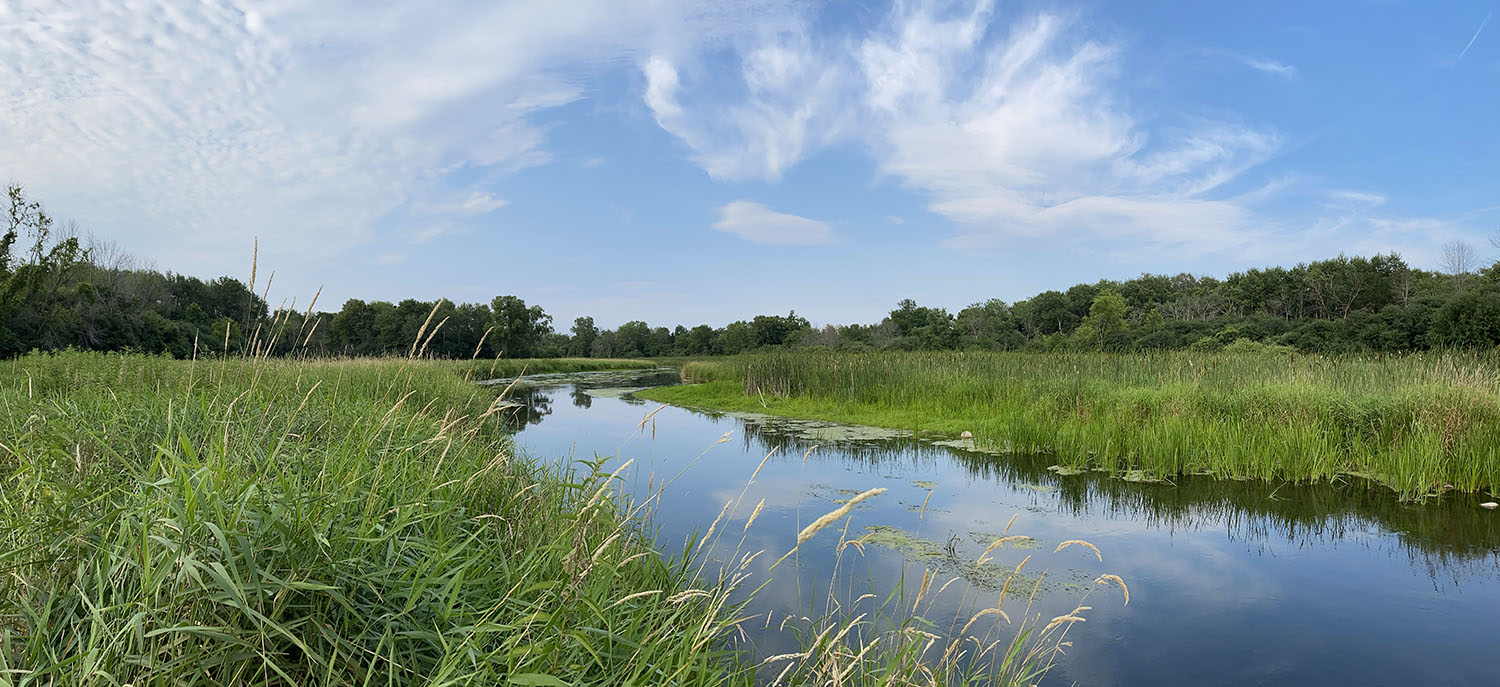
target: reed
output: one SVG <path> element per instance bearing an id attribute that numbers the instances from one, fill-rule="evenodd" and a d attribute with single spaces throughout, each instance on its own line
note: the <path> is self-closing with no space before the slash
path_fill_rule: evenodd
<path id="1" fill-rule="evenodd" d="M 645 370 L 655 368 L 656 364 L 650 361 L 627 359 L 565 358 L 518 359 L 506 358 L 486 359 L 477 358 L 469 360 L 452 361 L 443 363 L 469 381 L 484 381 L 513 378 L 523 375 L 529 375 L 638 369 Z"/>
<path id="2" fill-rule="evenodd" d="M 812 351 L 688 362 L 682 372 L 701 385 L 649 390 L 638 395 L 655 400 L 718 409 L 754 411 L 955 435 L 970 430 L 980 446 L 1002 453 L 1049 453 L 1061 466 L 1162 479 L 1188 474 L 1209 474 L 1227 478 L 1308 481 L 1368 478 L 1412 499 L 1455 489 L 1468 493 L 1500 487 L 1500 360 L 1495 354 L 1427 353 L 1393 357 L 1336 357 L 1185 352 L 1152 354 L 846 353 Z"/>
<path id="3" fill-rule="evenodd" d="M 734 620 L 722 586 L 683 596 L 694 553 L 662 558 L 639 526 L 599 493 L 611 484 L 596 472 L 563 473 L 512 459 L 502 425 L 476 421 L 494 393 L 463 382 L 445 362 L 353 360 L 321 363 L 244 359 L 181 361 L 134 356 L 63 353 L 27 356 L 0 366 L 0 681 L 8 685 L 178 685 L 553 684 L 549 675 L 580 683 L 653 684 L 663 674 L 677 673 L 680 684 L 748 684 L 748 677 L 726 642 Z"/>
<path id="4" fill-rule="evenodd" d="M 1049 668 L 1070 623 L 1043 624 L 1033 612 L 1012 629 L 1002 611 L 952 620 L 964 633 L 944 633 L 920 611 L 948 588 L 928 572 L 919 591 L 856 615 L 828 594 L 824 613 L 785 620 L 805 646 L 794 658 L 763 659 L 741 640 L 755 551 L 736 552 L 734 566 L 708 567 L 708 558 L 743 545 L 760 503 L 741 528 L 717 528 L 673 556 L 661 554 L 647 525 L 652 513 L 617 493 L 629 460 L 608 471 L 602 458 L 573 473 L 514 457 L 505 425 L 487 416 L 497 390 L 465 382 L 469 363 L 401 359 L 302 361 L 257 357 L 181 360 L 143 356 L 68 352 L 28 355 L 0 366 L 0 685 L 368 685 L 494 684 L 751 685 L 780 674 L 782 684 L 909 685 L 1028 684 Z M 814 529 L 831 529 L 850 514 L 847 507 Z M 724 533 L 739 529 L 737 545 Z"/>

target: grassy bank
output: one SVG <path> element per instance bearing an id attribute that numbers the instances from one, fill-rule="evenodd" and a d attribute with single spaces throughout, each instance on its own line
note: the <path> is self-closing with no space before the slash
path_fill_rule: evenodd
<path id="1" fill-rule="evenodd" d="M 480 420 L 492 399 L 451 372 L 451 364 L 383 360 L 320 363 L 180 361 L 116 355 L 62 354 L 24 357 L 0 367 L 0 631 L 0 684 L 259 684 L 270 685 L 437 684 L 559 684 L 544 677 L 555 674 L 583 684 L 722 684 L 740 673 L 722 641 L 730 626 L 722 588 L 684 600 L 689 561 L 661 559 L 601 491 L 603 477 L 552 474 L 510 460 L 506 437 L 493 420 Z"/>
<path id="2" fill-rule="evenodd" d="M 535 359 L 482 359 L 455 361 L 447 364 L 459 371 L 466 379 L 478 381 L 527 375 L 639 369 L 651 369 L 658 365 L 652 361 L 627 359 L 562 358 L 539 358 Z"/>
<path id="3" fill-rule="evenodd" d="M 1445 490 L 1482 491 L 1500 486 L 1500 371 L 1492 358 L 1457 353 L 1364 359 L 1277 355 L 1192 354 L 831 353 L 809 352 L 690 362 L 683 372 L 704 384 L 651 390 L 637 395 L 674 404 L 769 413 L 950 434 L 972 431 L 980 443 L 1018 452 L 1050 452 L 1062 466 L 1118 472 L 1140 470 L 1157 477 L 1206 473 L 1223 477 L 1275 480 L 1328 480 L 1350 475 L 1367 476 L 1410 498 Z"/>
<path id="4" fill-rule="evenodd" d="M 24 356 L 0 366 L 0 685 L 750 685 L 780 674 L 784 684 L 911 685 L 1026 684 L 1047 670 L 1075 616 L 1045 621 L 1034 614 L 1000 626 L 997 611 L 978 609 L 964 629 L 992 643 L 977 655 L 955 641 L 938 658 L 928 623 L 905 606 L 872 619 L 837 608 L 808 620 L 806 606 L 781 623 L 803 639 L 802 652 L 767 658 L 740 644 L 746 567 L 758 554 L 736 550 L 724 570 L 700 566 L 713 537 L 670 559 L 657 553 L 643 510 L 611 494 L 613 475 L 560 473 L 513 459 L 506 433 L 492 414 L 495 391 L 468 383 L 455 363 L 384 359 L 313 362 L 270 360 L 185 361 L 122 355 L 66 353 Z M 847 507 L 817 521 L 833 529 Z"/>

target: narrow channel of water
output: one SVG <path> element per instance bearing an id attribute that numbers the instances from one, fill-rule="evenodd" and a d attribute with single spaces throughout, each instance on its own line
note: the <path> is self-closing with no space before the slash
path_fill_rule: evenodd
<path id="1" fill-rule="evenodd" d="M 675 372 L 586 374 L 536 378 L 513 394 L 521 404 L 511 412 L 520 449 L 539 459 L 604 455 L 636 460 L 628 478 L 640 494 L 668 479 L 654 522 L 667 549 L 708 528 L 730 500 L 746 495 L 721 526 L 733 533 L 718 555 L 765 549 L 754 565 L 751 586 L 767 582 L 751 609 L 774 616 L 806 613 L 809 595 L 826 588 L 839 533 L 828 530 L 799 549 L 796 565 L 768 571 L 769 564 L 795 544 L 798 530 L 854 494 L 879 486 L 889 490 L 855 508 L 847 536 L 872 535 L 862 556 L 846 549 L 840 589 L 849 599 L 871 589 L 883 595 L 904 579 L 913 587 L 927 568 L 961 578 L 925 614 L 945 628 L 968 604 L 995 596 L 1001 577 L 973 573 L 975 559 L 1015 517 L 1009 532 L 1034 538 L 997 549 L 987 570 L 1011 568 L 1032 554 L 1025 571 L 1027 590 L 1044 569 L 1036 611 L 1048 618 L 1068 611 L 1101 572 L 1120 575 L 1130 587 L 1130 604 L 1124 606 L 1118 589 L 1095 588 L 1086 620 L 1069 630 L 1073 645 L 1046 683 L 1094 685 L 1407 684 L 1483 684 L 1497 679 L 1493 652 L 1500 646 L 1500 512 L 1483 511 L 1470 496 L 1424 505 L 1402 504 L 1389 492 L 1361 485 L 1301 486 L 1191 478 L 1168 484 L 1131 483 L 1096 473 L 1063 476 L 1050 471 L 1047 457 L 988 455 L 883 430 L 702 412 L 644 402 L 628 396 L 630 389 L 677 382 Z M 773 627 L 750 634 L 761 656 L 791 649 L 794 640 Z M 1057 543 L 1082 538 L 1097 546 L 1104 560 L 1078 545 L 1054 554 Z M 765 506 L 740 544 L 740 533 L 757 502 Z M 747 488 L 749 476 L 773 448 L 777 451 Z"/>

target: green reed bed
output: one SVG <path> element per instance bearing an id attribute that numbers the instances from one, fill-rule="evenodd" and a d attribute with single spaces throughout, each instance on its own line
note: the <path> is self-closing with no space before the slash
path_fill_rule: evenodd
<path id="1" fill-rule="evenodd" d="M 1328 480 L 1354 475 L 1371 478 L 1411 498 L 1451 489 L 1480 491 L 1500 486 L 1500 370 L 1495 357 L 1475 354 L 1428 354 L 1386 358 L 1334 358 L 1283 355 L 1170 353 L 1162 354 L 872 353 L 800 352 L 688 363 L 683 373 L 706 384 L 653 390 L 639 395 L 666 402 L 772 413 L 953 434 L 970 430 L 981 443 L 1012 452 L 1053 452 L 1061 466 L 1122 472 L 1142 470 L 1161 479 L 1183 474 L 1275 480 Z"/>
<path id="2" fill-rule="evenodd" d="M 393 359 L 310 362 L 247 359 L 186 361 L 123 355 L 60 353 L 0 362 L 0 685 L 748 685 L 782 670 L 785 684 L 908 684 L 1020 684 L 1047 670 L 1071 622 L 1021 615 L 1016 626 L 992 626 L 994 612 L 973 630 L 995 639 L 993 661 L 963 649 L 935 657 L 927 633 L 883 631 L 869 618 L 832 613 L 791 623 L 806 630 L 806 650 L 789 658 L 757 657 L 736 643 L 746 619 L 740 615 L 751 552 L 739 552 L 742 565 L 706 568 L 703 557 L 727 529 L 673 557 L 659 555 L 646 524 L 651 514 L 615 495 L 599 463 L 580 473 L 555 471 L 513 458 L 493 390 L 466 383 L 462 364 Z M 909 614 L 880 622 L 905 628 L 926 622 Z"/>
<path id="3" fill-rule="evenodd" d="M 24 357 L 0 369 L 0 684 L 165 685 L 559 684 L 551 675 L 582 684 L 719 684 L 738 674 L 722 640 L 730 627 L 722 588 L 682 599 L 689 561 L 659 558 L 600 491 L 604 478 L 550 473 L 513 461 L 496 422 L 480 420 L 492 400 L 442 364 L 398 361 L 303 363 L 268 361 L 190 362 L 128 356 L 62 354 Z"/>
<path id="4" fill-rule="evenodd" d="M 502 358 L 489 360 L 481 359 L 454 361 L 449 364 L 467 379 L 479 381 L 528 375 L 656 368 L 656 363 L 643 360 L 617 359 L 569 358 L 511 359 Z"/>

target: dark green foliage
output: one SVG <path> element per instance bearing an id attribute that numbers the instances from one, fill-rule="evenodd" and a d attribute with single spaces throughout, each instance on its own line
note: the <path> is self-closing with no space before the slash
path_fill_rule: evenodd
<path id="1" fill-rule="evenodd" d="M 551 315 L 513 295 L 496 296 L 488 305 L 407 299 L 396 303 L 350 299 L 336 312 L 273 312 L 246 284 L 226 276 L 212 280 L 131 268 L 121 260 L 109 265 L 71 238 L 55 239 L 50 217 L 18 187 L 9 188 L 5 233 L 0 239 L 0 357 L 67 348 L 192 355 L 238 353 L 327 356 L 402 356 L 415 352 L 412 343 L 422 331 L 421 354 L 435 358 L 644 357 L 724 355 L 799 348 L 911 350 L 1143 351 L 1223 348 L 1241 339 L 1311 353 L 1401 353 L 1448 347 L 1489 347 L 1500 343 L 1500 267 L 1492 265 L 1470 279 L 1410 268 L 1397 254 L 1336 258 L 1293 266 L 1249 269 L 1223 278 L 1145 274 L 1122 282 L 1107 280 L 1050 291 L 1010 304 L 994 299 L 965 307 L 956 314 L 905 299 L 877 324 L 828 325 L 819 330 L 793 311 L 784 316 L 763 314 L 717 327 L 705 324 L 669 328 L 634 319 L 613 330 L 599 328 L 592 317 L 578 317 L 567 334 L 553 331 Z"/>
<path id="2" fill-rule="evenodd" d="M 1500 289 L 1487 283 L 1468 288 L 1444 304 L 1433 319 L 1432 336 L 1437 344 L 1453 347 L 1476 348 L 1488 348 L 1500 343 Z"/>

